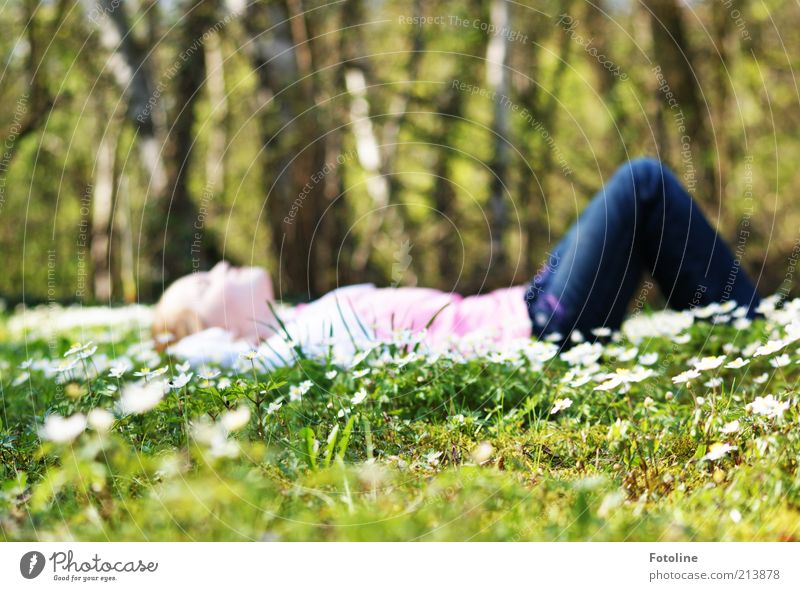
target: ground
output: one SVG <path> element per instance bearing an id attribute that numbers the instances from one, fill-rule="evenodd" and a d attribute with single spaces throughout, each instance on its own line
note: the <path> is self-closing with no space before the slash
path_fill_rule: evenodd
<path id="1" fill-rule="evenodd" d="M 146 331 L 147 308 L 26 310 L 5 316 L 0 324 L 0 538 L 8 540 L 793 540 L 800 538 L 800 435 L 796 383 L 800 368 L 800 300 L 776 308 L 772 298 L 761 307 L 766 317 L 750 322 L 734 306 L 722 305 L 681 313 L 637 313 L 620 333 L 576 335 L 576 346 L 560 354 L 553 344 L 531 340 L 501 347 L 484 340 L 459 343 L 459 352 L 430 353 L 413 335 L 403 334 L 348 358 L 333 355 L 310 358 L 300 348 L 291 367 L 267 371 L 256 352 L 242 356 L 233 368 L 191 367 L 158 351 Z"/>

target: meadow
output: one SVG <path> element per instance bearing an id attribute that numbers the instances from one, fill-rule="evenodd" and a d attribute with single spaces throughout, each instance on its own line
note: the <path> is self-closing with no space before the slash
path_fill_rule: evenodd
<path id="1" fill-rule="evenodd" d="M 352 356 L 307 353 L 299 344 L 288 367 L 267 368 L 258 349 L 243 354 L 232 366 L 192 366 L 159 351 L 148 333 L 149 308 L 34 308 L 3 315 L 0 331 L 0 540 L 156 540 L 172 541 L 317 540 L 752 541 L 800 540 L 800 409 L 796 385 L 800 367 L 800 300 L 767 299 L 761 304 L 762 317 L 751 322 L 733 305 L 722 304 L 681 313 L 644 311 L 634 314 L 619 331 L 574 336 L 574 346 L 562 352 L 551 342 L 525 340 L 499 346 L 488 338 L 456 341 L 446 350 L 428 350 L 419 334 L 398 333 L 391 340 L 372 343 Z"/>

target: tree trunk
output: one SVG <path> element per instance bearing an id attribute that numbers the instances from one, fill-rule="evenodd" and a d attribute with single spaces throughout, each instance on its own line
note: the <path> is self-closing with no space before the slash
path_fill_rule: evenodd
<path id="1" fill-rule="evenodd" d="M 666 116 L 668 126 L 673 127 L 673 133 L 679 145 L 689 142 L 690 151 L 681 151 L 680 158 L 684 172 L 684 183 L 693 194 L 696 185 L 704 186 L 703 194 L 716 195 L 716 177 L 713 167 L 713 156 L 710 152 L 710 140 L 706 124 L 706 106 L 697 80 L 698 64 L 693 50 L 686 35 L 682 9 L 677 0 L 645 0 L 644 4 L 649 12 L 654 55 L 666 82 L 678 102 L 671 105 L 662 89 L 657 91 L 664 110 L 668 112 Z M 680 128 L 685 126 L 685 131 Z"/>
<path id="2" fill-rule="evenodd" d="M 149 67 L 146 62 L 144 49 L 140 47 L 133 36 L 124 5 L 116 0 L 82 0 L 88 15 L 99 33 L 100 42 L 110 54 L 106 66 L 127 99 L 127 118 L 137 131 L 137 143 L 141 162 L 148 174 L 149 180 L 148 194 L 154 199 L 161 200 L 166 190 L 167 180 L 164 165 L 160 155 L 160 137 L 163 137 L 163 130 L 157 129 L 153 112 L 156 99 Z"/>
<path id="3" fill-rule="evenodd" d="M 110 302 L 113 286 L 111 264 L 111 240 L 112 216 L 116 185 L 115 164 L 118 136 L 117 126 L 112 122 L 104 130 L 98 147 L 94 170 L 95 177 L 92 206 L 91 255 L 94 299 L 101 302 Z"/>
<path id="4" fill-rule="evenodd" d="M 265 208 L 275 259 L 278 265 L 275 284 L 278 294 L 306 292 L 309 297 L 320 295 L 316 268 L 317 247 L 314 234 L 324 203 L 324 192 L 325 146 L 321 139 L 314 97 L 314 87 L 308 82 L 296 84 L 301 76 L 299 67 L 313 68 L 306 56 L 298 57 L 296 44 L 308 44 L 308 39 L 295 39 L 292 35 L 305 35 L 305 28 L 290 24 L 290 12 L 286 2 L 261 2 L 249 3 L 243 24 L 249 39 L 244 48 L 258 77 L 259 119 L 264 148 L 263 154 L 265 176 L 265 183 L 268 187 Z"/>
<path id="5" fill-rule="evenodd" d="M 45 121 L 47 117 L 56 104 L 56 99 L 51 95 L 45 78 L 48 68 L 44 61 L 48 45 L 62 26 L 67 14 L 68 0 L 59 0 L 57 6 L 53 22 L 49 29 L 43 32 L 37 14 L 41 7 L 37 0 L 27 0 L 24 9 L 28 50 L 27 69 L 28 87 L 26 92 L 16 100 L 13 132 L 0 140 L 0 146 L 4 146 L 0 163 L 0 173 L 7 171 L 16 154 L 20 143 L 25 137 L 37 131 Z"/>
<path id="6" fill-rule="evenodd" d="M 181 63 L 173 81 L 175 108 L 165 149 L 168 194 L 159 207 L 163 222 L 160 260 L 165 285 L 192 271 L 208 268 L 219 255 L 213 243 L 206 237 L 206 213 L 211 204 L 209 195 L 204 193 L 202 202 L 203 216 L 193 201 L 189 187 L 189 179 L 195 142 L 196 104 L 200 98 L 206 75 L 204 52 L 202 46 L 203 36 L 214 23 L 215 2 L 208 0 L 188 0 L 180 32 Z"/>
<path id="7" fill-rule="evenodd" d="M 629 145 L 635 141 L 628 123 L 628 119 L 620 93 L 619 83 L 620 77 L 628 75 L 621 62 L 614 59 L 614 63 L 619 67 L 619 71 L 614 71 L 602 63 L 599 58 L 587 56 L 595 72 L 598 82 L 598 90 L 604 105 L 609 112 L 613 125 L 609 131 L 608 145 L 612 148 L 597 156 L 602 159 L 602 164 L 610 168 L 616 166 L 624 160 Z M 605 56 L 610 59 L 613 49 L 609 41 L 609 27 L 611 23 L 610 17 L 607 12 L 607 3 L 603 0 L 596 0 L 585 3 L 588 36 L 592 41 L 592 46 L 596 48 L 599 55 Z"/>
<path id="8" fill-rule="evenodd" d="M 533 84 L 521 99 L 522 104 L 530 115 L 531 120 L 525 124 L 525 136 L 521 142 L 525 145 L 526 162 L 534 171 L 535 177 L 528 184 L 527 191 L 521 191 L 526 197 L 522 199 L 524 214 L 525 255 L 526 259 L 525 272 L 529 275 L 539 266 L 546 255 L 539 248 L 535 248 L 536 238 L 552 227 L 551 220 L 543 220 L 543 213 L 548 211 L 546 204 L 551 197 L 550 193 L 552 176 L 556 174 L 553 170 L 554 150 L 547 140 L 555 136 L 557 110 L 572 43 L 570 36 L 558 29 L 560 36 L 558 58 L 551 80 L 544 86 L 548 91 L 545 95 L 542 91 L 539 83 Z M 530 59 L 529 76 L 534 81 L 540 80 L 542 71 L 539 67 L 539 56 L 536 52 Z M 572 0 L 562 0 L 560 11 L 569 14 Z M 551 244 L 546 248 L 552 248 L 557 237 L 551 236 Z M 524 278 L 514 277 L 514 282 L 519 282 Z"/>
<path id="9" fill-rule="evenodd" d="M 438 158 L 434 170 L 435 180 L 433 196 L 437 216 L 441 220 L 437 234 L 436 247 L 439 278 L 443 285 L 454 288 L 459 275 L 461 265 L 466 266 L 467 261 L 462 259 L 460 266 L 454 257 L 459 254 L 466 256 L 457 234 L 458 222 L 454 206 L 456 199 L 453 178 L 453 159 L 457 153 L 455 149 L 458 126 L 458 122 L 462 115 L 464 102 L 464 93 L 456 89 L 450 89 L 448 98 L 444 106 L 440 109 L 441 123 L 440 135 L 435 142 L 441 146 L 438 151 Z"/>
<path id="10" fill-rule="evenodd" d="M 115 226 L 118 232 L 119 240 L 120 281 L 122 289 L 123 302 L 130 304 L 138 300 L 136 269 L 137 268 L 135 254 L 134 239 L 132 229 L 132 217 L 130 193 L 130 184 L 128 178 L 123 172 L 120 176 L 117 193 L 118 197 L 115 213 Z"/>
<path id="11" fill-rule="evenodd" d="M 228 106 L 224 72 L 224 60 L 219 33 L 210 35 L 204 47 L 205 57 L 205 66 L 207 74 L 206 84 L 210 109 L 208 128 L 208 149 L 206 159 L 206 181 L 205 192 L 214 199 L 223 192 L 225 176 L 225 156 L 227 144 L 227 126 Z"/>
<path id="12" fill-rule="evenodd" d="M 507 64 L 508 47 L 509 41 L 507 35 L 494 35 L 489 38 L 486 53 L 486 82 L 489 90 L 494 93 L 493 108 L 492 139 L 494 152 L 490 165 L 491 174 L 489 202 L 490 218 L 490 243 L 491 287 L 502 285 L 507 278 L 508 255 L 505 243 L 505 236 L 508 223 L 508 186 L 509 152 L 509 114 L 510 104 Z M 508 28 L 509 18 L 509 8 L 506 0 L 492 0 L 490 10 L 491 14 L 490 21 L 496 31 L 502 31 Z"/>

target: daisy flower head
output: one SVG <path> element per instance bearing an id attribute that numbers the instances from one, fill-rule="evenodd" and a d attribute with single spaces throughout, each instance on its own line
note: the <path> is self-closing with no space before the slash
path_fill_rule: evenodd
<path id="1" fill-rule="evenodd" d="M 249 423 L 251 415 L 248 407 L 244 406 L 241 406 L 236 409 L 226 412 L 221 418 L 220 422 L 227 432 L 235 432 L 245 427 Z"/>
<path id="2" fill-rule="evenodd" d="M 125 373 L 134 368 L 131 362 L 125 358 L 121 358 L 114 361 L 111 365 L 108 373 L 109 377 L 114 378 L 121 378 Z"/>
<path id="3" fill-rule="evenodd" d="M 754 378 L 753 377 L 753 382 L 757 384 L 761 384 L 766 383 L 769 379 L 769 374 L 765 372 L 758 376 Z"/>
<path id="4" fill-rule="evenodd" d="M 120 409 L 123 414 L 142 414 L 154 408 L 161 402 L 167 390 L 167 386 L 164 382 L 158 381 L 143 384 L 139 383 L 132 383 L 125 386 L 122 391 L 119 403 Z"/>
<path id="5" fill-rule="evenodd" d="M 252 362 L 260 357 L 260 353 L 255 349 L 251 349 L 241 354 L 241 359 Z"/>
<path id="6" fill-rule="evenodd" d="M 737 357 L 736 359 L 724 365 L 725 368 L 730 369 L 738 369 L 748 364 L 750 360 L 745 360 L 741 357 Z"/>
<path id="7" fill-rule="evenodd" d="M 106 410 L 101 408 L 95 408 L 90 411 L 87 416 L 88 427 L 89 426 L 96 431 L 101 432 L 106 432 L 112 427 L 115 419 L 113 414 Z"/>
<path id="8" fill-rule="evenodd" d="M 726 357 L 724 354 L 719 356 L 703 357 L 703 358 L 694 363 L 694 369 L 698 371 L 703 371 L 715 369 L 724 363 Z"/>
<path id="9" fill-rule="evenodd" d="M 726 456 L 729 452 L 737 449 L 737 447 L 726 443 L 714 443 L 709 447 L 709 451 L 700 459 L 706 461 L 716 461 L 721 459 Z"/>
<path id="10" fill-rule="evenodd" d="M 782 340 L 770 340 L 765 344 L 758 346 L 752 356 L 757 357 L 770 355 L 779 351 L 785 347 L 789 342 Z"/>
<path id="11" fill-rule="evenodd" d="M 144 367 L 137 371 L 133 373 L 134 376 L 141 377 L 145 379 L 145 380 L 149 380 L 155 377 L 162 375 L 168 371 L 168 366 L 164 366 L 153 370 L 149 369 L 148 367 Z"/>
<path id="12" fill-rule="evenodd" d="M 55 372 L 60 374 L 69 372 L 76 367 L 78 363 L 78 359 L 66 359 L 59 362 L 55 368 Z"/>
<path id="13" fill-rule="evenodd" d="M 366 399 L 368 394 L 364 388 L 360 388 L 352 397 L 351 400 L 351 404 L 355 406 L 362 403 Z"/>
<path id="14" fill-rule="evenodd" d="M 306 380 L 297 385 L 291 385 L 289 392 L 289 398 L 291 402 L 303 400 L 302 398 L 311 388 L 314 384 L 310 380 Z"/>
<path id="15" fill-rule="evenodd" d="M 559 399 L 555 400 L 553 407 L 550 412 L 551 415 L 559 413 L 559 412 L 568 408 L 572 405 L 573 401 L 568 398 Z"/>
<path id="16" fill-rule="evenodd" d="M 687 383 L 694 379 L 698 378 L 700 376 L 700 372 L 696 369 L 690 369 L 672 377 L 672 382 L 675 384 Z"/>
<path id="17" fill-rule="evenodd" d="M 780 418 L 790 405 L 789 401 L 780 401 L 770 394 L 765 397 L 758 396 L 753 402 L 746 405 L 746 410 L 751 413 L 769 418 Z"/>
<path id="18" fill-rule="evenodd" d="M 70 443 L 82 433 L 86 429 L 87 423 L 87 419 L 85 415 L 78 413 L 66 418 L 59 415 L 50 415 L 46 418 L 42 427 L 39 431 L 39 436 L 43 439 L 51 441 L 55 443 Z"/>
<path id="19" fill-rule="evenodd" d="M 618 368 L 614 374 L 606 374 L 605 379 L 602 383 L 594 388 L 595 390 L 606 391 L 615 389 L 620 386 L 640 382 L 654 374 L 653 370 L 636 367 L 632 369 Z"/>
<path id="20" fill-rule="evenodd" d="M 191 372 L 187 373 L 182 373 L 168 381 L 168 387 L 173 390 L 181 389 L 189 383 L 194 374 Z"/>
<path id="21" fill-rule="evenodd" d="M 788 366 L 791 362 L 789 355 L 784 353 L 780 355 L 769 360 L 770 365 L 775 368 L 779 368 Z"/>
<path id="22" fill-rule="evenodd" d="M 649 366 L 653 365 L 657 362 L 659 357 L 657 353 L 647 353 L 639 356 L 639 364 L 645 366 Z"/>
<path id="23" fill-rule="evenodd" d="M 91 349 L 93 345 L 93 341 L 90 341 L 84 344 L 79 343 L 75 343 L 64 353 L 64 357 L 69 357 L 83 352 Z M 94 347 L 95 352 L 96 351 L 97 347 Z"/>
<path id="24" fill-rule="evenodd" d="M 198 372 L 198 377 L 203 380 L 208 381 L 212 380 L 221 375 L 220 371 L 216 369 L 207 367 L 202 367 Z"/>

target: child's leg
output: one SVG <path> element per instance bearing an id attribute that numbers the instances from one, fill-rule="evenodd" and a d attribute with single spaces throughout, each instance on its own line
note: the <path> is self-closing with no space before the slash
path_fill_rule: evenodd
<path id="1" fill-rule="evenodd" d="M 575 328 L 585 332 L 592 328 L 605 326 L 618 329 L 643 270 L 652 273 L 671 306 L 679 309 L 730 299 L 754 309 L 758 302 L 758 297 L 748 277 L 675 177 L 658 160 L 640 159 L 624 164 L 594 197 L 553 252 L 546 270 L 535 278 L 528 291 L 529 310 L 536 335 L 541 336 L 554 332 L 567 336 Z"/>
<path id="2" fill-rule="evenodd" d="M 649 271 L 657 281 L 669 305 L 676 309 L 687 309 L 694 306 L 702 306 L 715 302 L 733 301 L 748 308 L 750 317 L 754 315 L 760 300 L 752 281 L 728 247 L 672 172 L 656 160 L 645 160 L 639 164 L 638 185 L 645 199 L 644 208 L 647 212 L 640 236 L 641 249 Z"/>

